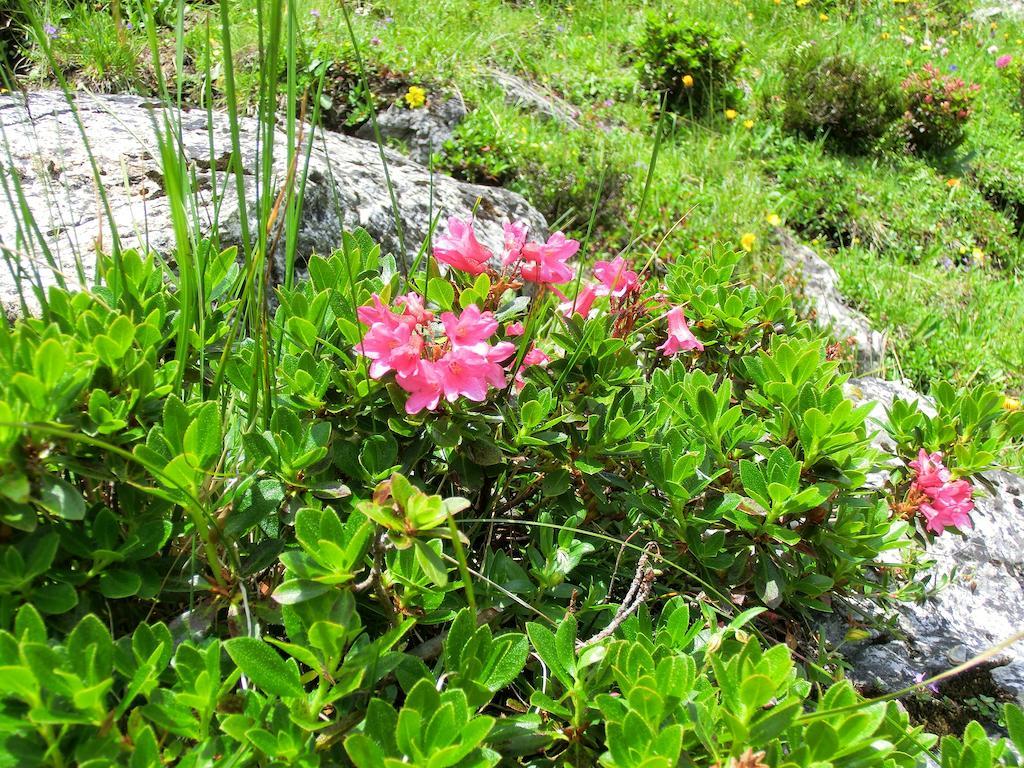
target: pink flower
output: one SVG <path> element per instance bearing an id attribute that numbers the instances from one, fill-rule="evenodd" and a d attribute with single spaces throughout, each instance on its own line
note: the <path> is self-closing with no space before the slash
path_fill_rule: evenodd
<path id="1" fill-rule="evenodd" d="M 565 283 L 573 277 L 573 272 L 565 262 L 579 250 L 578 241 L 566 238 L 563 233 L 557 232 L 549 237 L 547 243 L 526 243 L 522 249 L 522 258 L 524 262 L 521 271 L 523 278 L 534 283 Z"/>
<path id="2" fill-rule="evenodd" d="M 428 360 L 421 360 L 416 368 L 407 375 L 399 375 L 395 380 L 410 396 L 406 399 L 405 409 L 408 414 L 412 415 L 424 409 L 433 410 L 438 406 L 442 392 L 442 374 L 438 364 Z"/>
<path id="3" fill-rule="evenodd" d="M 973 528 L 969 513 L 973 510 L 972 487 L 966 479 L 952 481 L 950 471 L 942 464 L 942 453 L 928 454 L 924 449 L 920 449 L 917 460 L 911 461 L 909 465 L 916 472 L 911 490 L 927 499 L 919 504 L 919 510 L 926 520 L 926 530 L 942 535 L 946 527 L 954 527 L 961 530 Z"/>
<path id="4" fill-rule="evenodd" d="M 492 313 L 488 311 L 482 312 L 477 305 L 471 304 L 457 317 L 451 312 L 442 313 L 441 319 L 448 339 L 454 347 L 474 347 L 481 344 L 485 346 L 487 341 L 497 330 L 498 324 Z"/>
<path id="5" fill-rule="evenodd" d="M 531 345 L 529 351 L 525 354 L 521 364 L 514 377 L 514 384 L 517 391 L 522 389 L 525 385 L 525 380 L 523 374 L 526 368 L 532 366 L 543 366 L 550 362 L 550 357 L 545 353 L 534 345 Z"/>
<path id="6" fill-rule="evenodd" d="M 505 376 L 503 368 L 498 364 L 514 353 L 514 346 L 506 341 L 488 350 L 484 355 L 473 349 L 455 347 L 444 355 L 438 363 L 444 395 L 449 402 L 453 402 L 460 396 L 479 402 L 485 401 L 488 385 L 502 388 L 505 384 Z"/>
<path id="7" fill-rule="evenodd" d="M 921 503 L 919 509 L 927 520 L 926 529 L 939 534 L 944 532 L 945 527 L 951 526 L 961 530 L 973 528 L 970 513 L 974 508 L 971 484 L 965 480 L 959 480 L 936 489 L 931 495 L 931 503 Z"/>
<path id="8" fill-rule="evenodd" d="M 559 304 L 559 310 L 564 316 L 568 317 L 573 313 L 582 315 L 584 318 L 589 319 L 593 312 L 592 308 L 595 301 L 598 296 L 598 291 L 593 284 L 583 284 L 580 288 L 575 300 L 567 299 Z"/>
<path id="9" fill-rule="evenodd" d="M 489 387 L 504 387 L 506 383 L 502 363 L 515 354 L 515 346 L 508 340 L 492 345 L 488 342 L 498 329 L 498 324 L 492 313 L 470 304 L 459 316 L 446 311 L 437 323 L 419 295 L 411 294 L 396 299 L 395 304 L 404 308 L 399 315 L 383 304 L 378 296 L 374 295 L 372 304 L 358 309 L 359 320 L 370 327 L 355 350 L 371 360 L 370 375 L 377 380 L 393 370 L 396 384 L 410 394 L 404 406 L 408 414 L 437 408 L 442 396 L 452 402 L 462 395 L 474 401 L 484 401 Z"/>
<path id="10" fill-rule="evenodd" d="M 433 312 L 426 309 L 422 298 L 411 291 L 408 295 L 396 297 L 395 304 L 404 308 L 404 314 L 413 317 L 418 324 L 425 324 L 430 322 L 434 317 Z"/>
<path id="11" fill-rule="evenodd" d="M 525 331 L 524 325 L 518 321 L 507 326 L 505 330 L 506 335 L 510 337 L 517 337 L 523 335 Z"/>
<path id="12" fill-rule="evenodd" d="M 455 217 L 449 217 L 447 232 L 435 240 L 432 252 L 438 261 L 474 275 L 478 275 L 486 271 L 493 254 L 477 240 L 471 222 Z"/>
<path id="13" fill-rule="evenodd" d="M 681 351 L 695 350 L 700 351 L 704 349 L 703 344 L 693 335 L 688 326 L 682 308 L 674 307 L 665 316 L 668 323 L 668 336 L 665 342 L 657 348 L 667 356 L 676 354 Z"/>
<path id="14" fill-rule="evenodd" d="M 598 295 L 609 295 L 617 298 L 621 297 L 640 284 L 637 272 L 627 269 L 627 263 L 623 257 L 619 256 L 611 262 L 599 261 L 594 264 L 593 272 L 602 285 L 597 288 Z"/>
<path id="15" fill-rule="evenodd" d="M 1007 67 L 1012 61 L 1012 55 L 1006 54 L 997 59 L 995 63 L 996 68 L 1003 69 Z"/>
<path id="16" fill-rule="evenodd" d="M 387 319 L 393 314 L 388 306 L 384 305 L 377 294 L 372 295 L 373 306 L 362 306 L 357 309 L 357 314 L 359 321 L 368 326 L 372 326 L 374 323 L 383 322 L 391 322 Z"/>
<path id="17" fill-rule="evenodd" d="M 393 369 L 397 374 L 411 374 L 419 363 L 423 347 L 423 337 L 414 331 L 415 327 L 414 322 L 407 318 L 388 312 L 393 320 L 374 323 L 356 349 L 372 361 L 369 373 L 372 378 L 379 379 Z"/>
<path id="18" fill-rule="evenodd" d="M 503 224 L 504 236 L 504 249 L 503 264 L 511 264 L 519 259 L 526 241 L 527 231 L 527 225 L 523 222 L 516 222 Z"/>
<path id="19" fill-rule="evenodd" d="M 919 452 L 918 459 L 910 462 L 909 466 L 916 472 L 915 487 L 923 492 L 943 485 L 949 481 L 951 477 L 949 470 L 942 463 L 942 454 L 937 452 L 929 454 L 922 448 Z"/>

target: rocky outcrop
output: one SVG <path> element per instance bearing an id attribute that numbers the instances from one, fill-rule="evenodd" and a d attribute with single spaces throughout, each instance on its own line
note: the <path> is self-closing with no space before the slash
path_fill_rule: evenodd
<path id="1" fill-rule="evenodd" d="M 1020 19 L 1024 18 L 1024 0 L 999 0 L 1001 1 L 976 9 L 972 15 L 976 20 L 983 22 L 991 21 L 995 17 L 1003 16 L 1012 19 Z"/>
<path id="2" fill-rule="evenodd" d="M 466 106 L 460 97 L 454 97 L 436 104 L 428 103 L 424 108 L 410 109 L 401 104 L 394 104 L 377 116 L 377 126 L 383 139 L 398 141 L 406 147 L 410 158 L 423 166 L 429 166 L 431 155 L 442 151 L 445 143 L 453 137 L 455 128 L 466 117 Z M 361 138 L 374 141 L 373 122 L 366 122 L 355 135 Z"/>
<path id="3" fill-rule="evenodd" d="M 858 371 L 867 372 L 877 369 L 883 360 L 886 342 L 884 335 L 872 329 L 867 318 L 861 313 L 849 306 L 839 292 L 839 278 L 835 270 L 812 249 L 800 243 L 786 230 L 777 227 L 775 234 L 787 269 L 799 283 L 799 291 L 806 302 L 808 312 L 817 326 L 829 333 L 838 341 L 850 341 L 856 353 Z"/>
<path id="4" fill-rule="evenodd" d="M 850 679 L 869 690 L 891 692 L 911 684 L 920 675 L 931 676 L 979 654 L 1024 629 L 1024 478 L 997 470 L 976 478 L 976 506 L 972 516 L 975 528 L 960 535 L 951 532 L 935 538 L 926 549 L 933 564 L 919 577 L 931 591 L 925 601 L 897 603 L 893 615 L 886 615 L 877 605 L 864 601 L 851 606 L 846 619 L 892 620 L 892 631 L 873 631 L 867 640 L 843 644 L 843 654 L 851 666 Z M 988 689 L 1024 702 L 1024 642 L 1008 647 L 975 673 L 985 676 Z M 850 382 L 847 394 L 856 401 L 876 401 L 873 417 L 883 421 L 894 398 L 917 401 L 924 411 L 935 412 L 929 400 L 899 383 L 864 377 Z M 832 629 L 832 641 L 842 641 L 848 623 L 839 621 Z M 891 455 L 893 448 L 887 437 L 876 435 L 875 446 Z"/>
<path id="5" fill-rule="evenodd" d="M 516 75 L 499 70 L 493 70 L 490 77 L 503 92 L 507 104 L 531 112 L 560 123 L 570 128 L 579 128 L 579 110 L 556 95 Z"/>
<path id="6" fill-rule="evenodd" d="M 143 246 L 172 257 L 175 248 L 171 212 L 155 129 L 163 124 L 164 108 L 153 100 L 121 95 L 76 95 L 73 107 L 59 91 L 0 96 L 0 244 L 9 258 L 0 259 L 0 299 L 7 308 L 18 305 L 17 280 L 53 284 L 57 270 L 75 285 L 80 268 L 90 282 L 94 247 L 110 247 L 113 223 L 124 247 Z M 467 184 L 439 174 L 430 175 L 425 168 L 387 149 L 385 155 L 404 233 L 405 253 L 401 250 L 384 167 L 376 144 L 330 132 L 317 131 L 310 158 L 298 231 L 299 267 L 312 252 L 329 253 L 339 245 L 341 231 L 363 226 L 385 251 L 409 259 L 420 249 L 434 217 L 475 214 L 480 239 L 495 249 L 502 247 L 502 219 L 524 219 L 538 237 L 545 234 L 545 219 L 518 194 L 496 188 Z M 198 221 L 201 236 L 216 228 L 224 246 L 239 241 L 241 217 L 234 178 L 225 173 L 232 158 L 228 116 L 196 110 L 171 113 L 178 149 L 195 181 L 195 211 L 189 221 Z M 241 162 L 250 222 L 257 188 L 260 124 L 253 118 L 241 120 Z M 284 132 L 275 130 L 273 181 L 263 194 L 275 198 L 288 177 L 287 142 Z M 107 216 L 97 190 L 97 176 L 111 208 Z M 25 220 L 24 209 L 31 213 L 31 227 Z"/>

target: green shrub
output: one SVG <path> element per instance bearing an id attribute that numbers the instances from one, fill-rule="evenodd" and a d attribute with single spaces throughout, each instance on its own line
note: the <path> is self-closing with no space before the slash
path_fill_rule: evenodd
<path id="1" fill-rule="evenodd" d="M 991 206 L 981 193 L 964 180 L 954 180 L 954 187 L 920 159 L 908 157 L 893 161 L 897 164 L 886 172 L 880 172 L 879 165 L 865 158 L 830 156 L 808 151 L 784 153 L 770 165 L 782 187 L 787 191 L 792 206 L 786 221 L 808 240 L 818 240 L 830 247 L 859 246 L 886 254 L 886 258 L 908 263 L 968 262 L 975 248 L 983 252 L 987 260 L 999 267 L 1012 268 L 1021 263 L 1021 242 L 1015 235 L 1015 225 Z"/>
<path id="2" fill-rule="evenodd" d="M 613 149 L 602 151 L 600 142 L 604 135 L 516 118 L 501 121 L 490 111 L 477 109 L 470 112 L 436 159 L 437 167 L 457 178 L 476 183 L 502 186 L 523 194 L 550 222 L 571 222 L 566 226 L 577 231 L 585 229 L 596 203 L 595 231 L 609 235 L 620 229 L 629 218 L 630 169 L 625 158 Z"/>
<path id="3" fill-rule="evenodd" d="M 736 79 L 744 51 L 743 45 L 730 39 L 716 26 L 705 21 L 677 21 L 672 14 L 661 17 L 651 14 L 646 21 L 644 36 L 639 45 L 639 64 L 641 80 L 647 88 L 664 98 L 666 108 L 679 114 L 698 117 L 710 111 L 736 105 L 741 98 Z"/>
<path id="4" fill-rule="evenodd" d="M 230 752 L 238 765 L 380 763 L 378 757 L 421 763 L 493 765 L 505 754 L 536 758 L 562 748 L 579 764 L 675 765 L 684 753 L 695 763 L 751 749 L 807 766 L 844 744 L 852 765 L 879 765 L 929 743 L 894 706 L 875 704 L 857 728 L 843 726 L 858 699 L 846 683 L 817 699 L 784 647 L 764 650 L 739 629 L 757 610 L 736 616 L 735 601 L 792 614 L 827 610 L 830 595 L 878 589 L 871 568 L 885 550 L 903 550 L 913 569 L 911 529 L 865 481 L 877 458 L 868 444 L 867 409 L 845 400 L 838 366 L 796 320 L 781 285 L 763 291 L 736 283 L 737 255 L 723 249 L 679 254 L 661 281 L 650 277 L 598 300 L 594 317 L 564 317 L 552 290 L 522 296 L 510 287 L 529 273 L 448 273 L 413 271 L 408 278 L 359 231 L 335 255 L 311 257 L 308 282 L 277 291 L 278 307 L 265 324 L 239 322 L 237 313 L 246 278 L 232 251 L 201 250 L 204 267 L 191 291 L 167 289 L 163 267 L 131 250 L 102 261 L 96 291 L 40 294 L 41 310 L 0 334 L 0 625 L 1 751 L 28 763 L 56 753 L 79 765 L 101 754 L 108 764 L 194 763 Z M 389 322 L 417 334 L 430 361 L 448 345 L 430 313 L 495 311 L 505 356 L 539 347 L 550 355 L 519 373 L 492 371 L 511 386 L 414 408 L 406 394 L 430 379 L 402 381 L 357 353 L 369 326 L 379 339 Z M 666 356 L 665 304 L 686 310 L 697 336 L 677 357 Z M 649 615 L 648 598 L 693 589 L 708 595 L 695 624 L 680 599 Z M 509 715 L 503 704 L 513 691 L 545 714 Z M 964 456 L 964 475 L 987 468 L 985 456 Z M 410 315 L 374 306 L 374 295 Z"/>
<path id="5" fill-rule="evenodd" d="M 859 152 L 867 149 L 885 135 L 901 112 L 900 96 L 895 84 L 887 75 L 847 54 L 826 52 L 821 44 L 811 43 L 800 47 L 788 60 L 785 66 L 786 77 L 782 93 L 784 104 L 783 122 L 786 130 L 808 137 L 824 137 L 829 144 L 844 151 Z"/>
<path id="6" fill-rule="evenodd" d="M 901 87 L 905 97 L 906 107 L 903 123 L 908 144 L 914 152 L 929 154 L 946 154 L 957 148 L 966 138 L 965 130 L 972 112 L 972 104 L 980 85 L 969 84 L 961 77 L 943 74 L 929 62 L 921 71 L 912 74 L 902 82 Z"/>

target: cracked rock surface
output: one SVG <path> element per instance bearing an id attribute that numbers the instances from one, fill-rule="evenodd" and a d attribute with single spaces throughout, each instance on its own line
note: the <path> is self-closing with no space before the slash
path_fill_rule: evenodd
<path id="1" fill-rule="evenodd" d="M 884 335 L 872 329 L 866 316 L 850 306 L 839 292 L 839 278 L 834 269 L 811 248 L 798 242 L 788 230 L 777 228 L 775 233 L 787 269 L 800 283 L 801 291 L 813 320 L 817 326 L 840 341 L 850 340 L 856 352 L 858 370 L 867 371 L 877 368 L 883 360 L 886 341 Z"/>
<path id="2" fill-rule="evenodd" d="M 931 588 L 949 582 L 921 603 L 898 603 L 889 617 L 877 606 L 864 601 L 855 605 L 848 618 L 858 618 L 858 612 L 873 618 L 893 618 L 896 632 L 876 633 L 861 642 L 844 644 L 843 653 L 851 667 L 851 679 L 865 688 L 890 692 L 909 686 L 917 675 L 931 676 L 987 650 L 1024 628 L 1024 478 L 1002 471 L 993 471 L 976 478 L 974 529 L 960 535 L 953 533 L 935 537 L 926 550 L 935 563 L 919 577 Z M 1024 704 L 1024 643 L 1017 643 L 1004 650 L 978 673 L 990 676 L 987 684 L 994 690 Z M 900 383 L 867 377 L 850 381 L 847 394 L 857 402 L 876 401 L 873 417 L 884 421 L 886 409 L 896 397 L 917 400 L 924 411 L 935 412 L 929 400 Z M 834 642 L 842 641 L 847 622 L 839 621 L 826 631 Z M 893 449 L 888 437 L 876 437 L 875 446 L 888 453 Z"/>
<path id="3" fill-rule="evenodd" d="M 7 258 L 0 259 L 0 301 L 9 312 L 20 306 L 16 276 L 51 286 L 58 271 L 73 286 L 93 280 L 95 246 L 110 248 L 112 220 L 125 247 L 147 246 L 168 257 L 174 254 L 174 236 L 155 126 L 163 124 L 163 107 L 157 102 L 134 96 L 78 94 L 73 101 L 79 119 L 61 92 L 45 91 L 0 96 L 0 143 L 7 147 L 0 159 L 0 243 Z M 415 255 L 429 231 L 431 217 L 457 215 L 468 217 L 474 210 L 480 240 L 494 249 L 501 249 L 503 219 L 524 219 L 536 237 L 546 236 L 546 221 L 521 195 L 501 189 L 464 183 L 428 170 L 395 152 L 384 150 L 404 232 L 405 251 L 402 255 L 383 166 L 376 144 L 332 132 L 317 131 L 311 154 L 298 231 L 299 272 L 312 252 L 329 253 L 339 246 L 341 231 L 362 227 L 387 251 L 408 259 Z M 240 242 L 241 218 L 234 178 L 225 173 L 232 155 L 228 115 L 199 109 L 171 116 L 180 129 L 179 148 L 196 180 L 198 216 L 203 236 L 217 223 L 223 247 Z M 256 196 L 260 124 L 253 118 L 242 118 L 240 128 L 241 161 L 249 211 Z M 287 142 L 283 131 L 275 131 L 275 160 L 271 188 L 265 192 L 275 198 L 288 176 Z M 90 151 L 110 207 L 110 218 L 104 213 L 90 159 Z M 39 231 L 26 230 L 21 209 L 29 209 Z M 274 255 L 278 274 L 283 274 L 283 249 Z"/>

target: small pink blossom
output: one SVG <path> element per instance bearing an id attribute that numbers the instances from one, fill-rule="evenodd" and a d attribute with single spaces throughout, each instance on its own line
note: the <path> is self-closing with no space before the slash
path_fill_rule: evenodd
<path id="1" fill-rule="evenodd" d="M 940 487 L 950 481 L 951 475 L 949 471 L 943 464 L 942 454 L 937 452 L 929 454 L 922 447 L 919 451 L 918 459 L 912 461 L 908 464 L 916 473 L 915 485 L 919 490 L 924 491 Z"/>
<path id="2" fill-rule="evenodd" d="M 356 349 L 372 361 L 369 373 L 372 378 L 379 379 L 392 370 L 399 374 L 411 374 L 419 363 L 423 347 L 423 337 L 414 332 L 415 325 L 410 319 L 389 313 L 394 320 L 374 323 Z"/>
<path id="3" fill-rule="evenodd" d="M 503 342 L 482 354 L 472 349 L 456 347 L 445 354 L 438 363 L 441 379 L 441 384 L 445 397 L 449 402 L 453 402 L 460 396 L 479 402 L 485 401 L 488 385 L 501 388 L 505 385 L 505 376 L 503 368 L 498 364 L 514 353 L 514 346 L 507 342 Z"/>
<path id="4" fill-rule="evenodd" d="M 563 233 L 557 232 L 549 237 L 547 243 L 526 243 L 522 249 L 523 264 L 520 270 L 524 279 L 537 283 L 565 283 L 573 277 L 573 272 L 565 262 L 579 250 L 579 243 L 571 239 L 567 239 Z"/>
<path id="5" fill-rule="evenodd" d="M 498 325 L 492 312 L 486 311 L 482 312 L 477 305 L 471 304 L 457 317 L 451 312 L 442 313 L 441 320 L 448 339 L 454 347 L 469 347 L 474 348 L 481 344 L 487 347 L 487 340 L 497 331 Z"/>
<path id="6" fill-rule="evenodd" d="M 491 312 L 470 304 L 460 315 L 445 311 L 438 323 L 417 294 L 398 297 L 394 303 L 403 310 L 400 315 L 389 308 L 374 294 L 371 304 L 358 309 L 359 320 L 370 327 L 355 350 L 371 360 L 369 375 L 378 380 L 393 370 L 396 384 L 410 394 L 404 406 L 408 414 L 437 408 L 442 397 L 451 402 L 462 396 L 475 401 L 484 401 L 489 387 L 504 387 L 506 383 L 503 363 L 515 354 L 515 346 L 507 340 L 493 345 L 488 342 L 498 329 L 498 323 Z"/>
<path id="7" fill-rule="evenodd" d="M 516 222 L 503 224 L 504 236 L 504 249 L 503 264 L 510 264 L 518 260 L 521 256 L 522 250 L 526 242 L 526 238 L 528 229 L 524 222 Z"/>
<path id="8" fill-rule="evenodd" d="M 418 324 L 425 324 L 430 322 L 434 316 L 433 312 L 426 309 L 423 298 L 411 292 L 404 296 L 399 296 L 395 301 L 395 305 L 404 307 L 404 314 L 413 317 Z"/>
<path id="9" fill-rule="evenodd" d="M 573 313 L 581 315 L 588 320 L 593 313 L 593 305 L 598 296 L 597 288 L 591 284 L 583 284 L 580 288 L 575 300 L 569 299 L 562 301 L 559 305 L 559 310 L 564 316 L 568 317 Z"/>
<path id="10" fill-rule="evenodd" d="M 688 351 L 693 350 L 700 351 L 704 349 L 703 345 L 693 334 L 689 328 L 682 308 L 674 307 L 666 315 L 668 326 L 668 336 L 665 342 L 657 348 L 667 356 L 676 354 L 681 351 Z"/>
<path id="11" fill-rule="evenodd" d="M 446 233 L 435 240 L 432 252 L 438 261 L 473 275 L 478 275 L 486 271 L 493 254 L 477 240 L 472 223 L 473 222 L 450 216 Z"/>
<path id="12" fill-rule="evenodd" d="M 410 395 L 407 399 L 405 405 L 406 412 L 411 415 L 415 414 L 422 410 L 434 410 L 438 405 L 443 391 L 441 370 L 437 363 L 427 360 L 421 360 L 416 368 L 407 375 L 399 375 L 395 381 Z"/>
<path id="13" fill-rule="evenodd" d="M 533 345 L 524 356 L 521 364 L 514 377 L 514 384 L 517 391 L 522 389 L 525 385 L 524 371 L 527 367 L 534 366 L 544 366 L 550 362 L 550 357 L 540 349 Z"/>
<path id="14" fill-rule="evenodd" d="M 952 481 L 950 471 L 942 464 L 942 453 L 928 453 L 923 449 L 919 449 L 918 459 L 910 462 L 910 467 L 916 472 L 911 491 L 926 499 L 919 504 L 919 510 L 926 520 L 926 530 L 942 535 L 946 527 L 954 527 L 960 530 L 973 528 L 970 514 L 974 507 L 972 487 L 966 479 Z"/>
<path id="15" fill-rule="evenodd" d="M 639 285 L 639 278 L 636 272 L 628 269 L 627 261 L 620 255 L 611 262 L 599 261 L 594 264 L 593 272 L 601 284 L 597 289 L 598 295 L 608 295 L 618 298 L 622 296 Z"/>
<path id="16" fill-rule="evenodd" d="M 505 330 L 506 335 L 510 337 L 517 337 L 522 335 L 526 332 L 523 324 L 519 322 L 515 322 L 508 325 Z"/>
<path id="17" fill-rule="evenodd" d="M 373 305 L 360 306 L 357 310 L 357 314 L 359 321 L 368 326 L 381 322 L 390 322 L 389 317 L 394 314 L 381 300 L 377 294 L 372 294 L 372 299 Z"/>
<path id="18" fill-rule="evenodd" d="M 996 68 L 1000 69 L 1004 69 L 1009 66 L 1013 59 L 1012 55 L 1006 54 L 997 59 L 995 63 Z"/>

